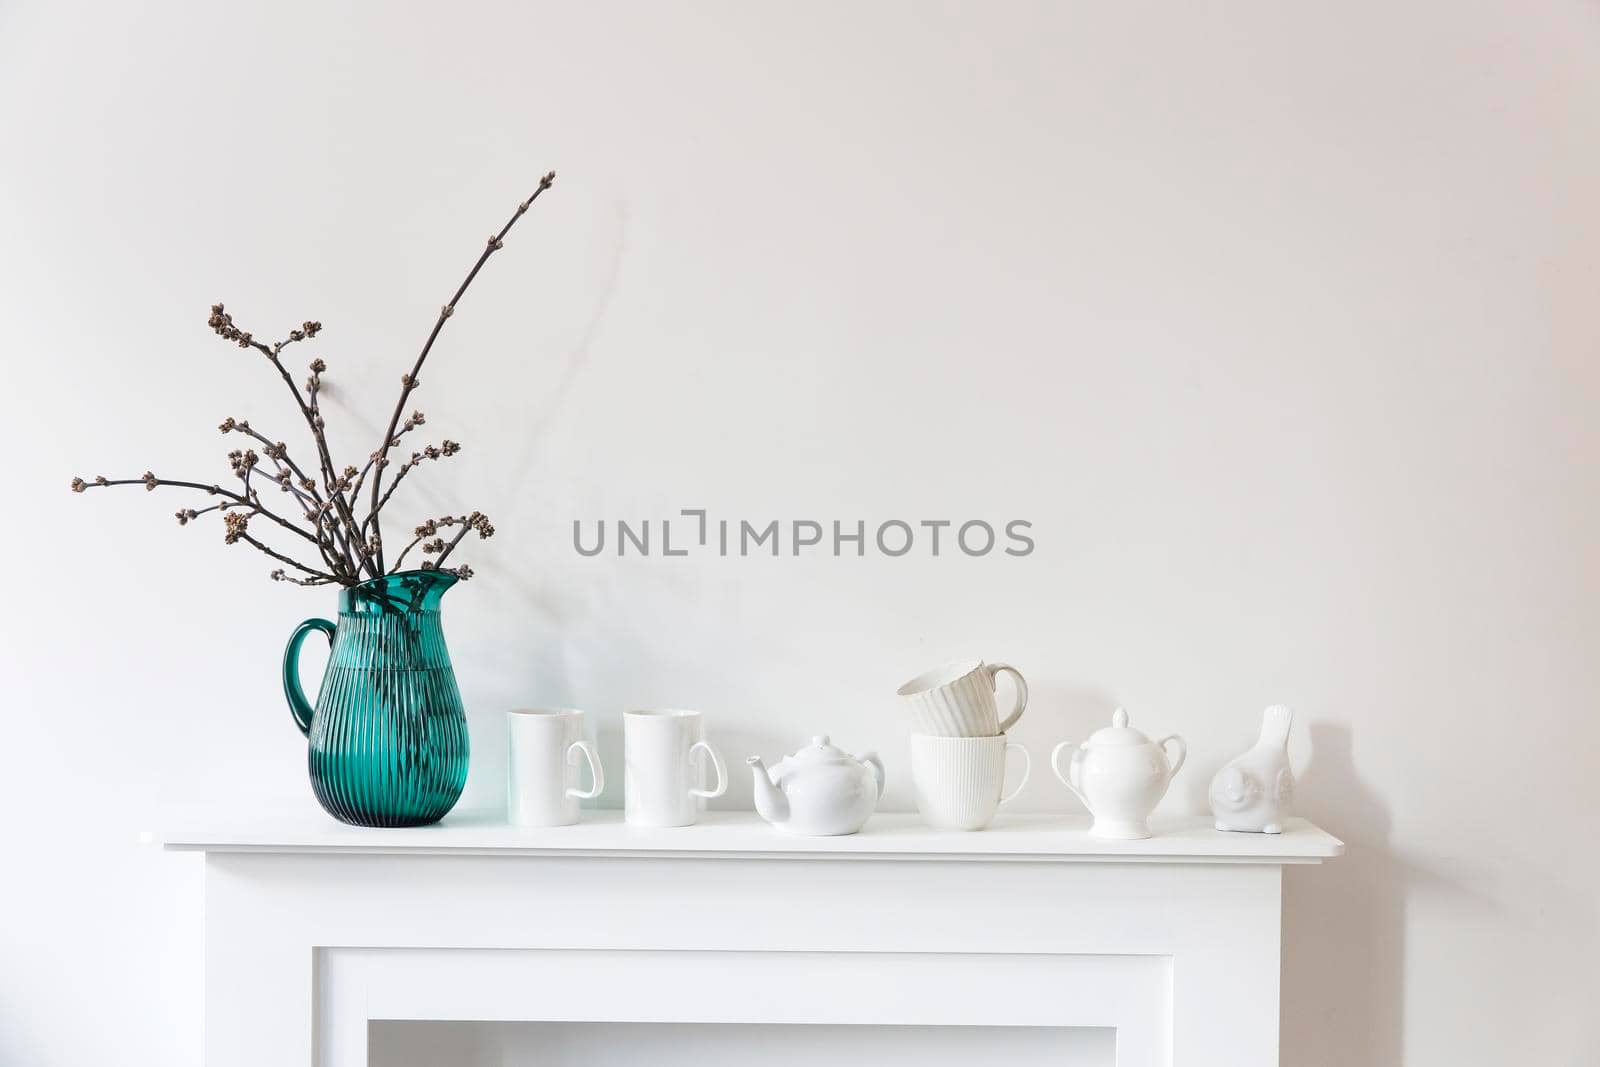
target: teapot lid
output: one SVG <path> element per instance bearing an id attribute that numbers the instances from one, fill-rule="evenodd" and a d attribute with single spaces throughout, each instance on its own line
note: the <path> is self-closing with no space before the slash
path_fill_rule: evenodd
<path id="1" fill-rule="evenodd" d="M 837 762 L 843 760 L 854 760 L 852 756 L 830 743 L 829 737 L 825 735 L 813 737 L 809 745 L 785 758 L 796 765 L 804 765 Z"/>
<path id="2" fill-rule="evenodd" d="M 1107 746 L 1105 747 L 1148 745 L 1152 742 L 1143 732 L 1129 726 L 1129 716 L 1124 708 L 1118 707 L 1113 714 L 1111 726 L 1099 729 L 1084 743 L 1088 747 Z"/>

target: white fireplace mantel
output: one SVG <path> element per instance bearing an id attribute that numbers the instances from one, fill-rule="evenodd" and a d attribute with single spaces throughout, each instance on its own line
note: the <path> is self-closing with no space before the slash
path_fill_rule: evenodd
<path id="1" fill-rule="evenodd" d="M 1157 837 L 1135 843 L 1090 838 L 1084 818 L 1004 816 L 989 831 L 967 834 L 928 830 L 910 815 L 877 815 L 859 836 L 811 839 L 782 835 L 748 813 L 708 813 L 697 827 L 646 830 L 625 827 L 615 812 L 585 812 L 583 824 L 555 829 L 515 829 L 490 816 L 454 815 L 436 827 L 384 831 L 350 828 L 318 815 L 167 833 L 165 847 L 206 853 L 206 1055 L 208 1064 L 345 1067 L 367 1063 L 367 1023 L 387 1019 L 1114 1028 L 1118 1067 L 1277 1064 L 1281 867 L 1337 857 L 1342 843 L 1303 820 L 1292 820 L 1282 835 L 1219 834 L 1203 819 L 1157 820 Z"/>

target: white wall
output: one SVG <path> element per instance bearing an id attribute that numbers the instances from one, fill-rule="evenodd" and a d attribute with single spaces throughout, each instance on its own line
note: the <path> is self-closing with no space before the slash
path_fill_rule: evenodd
<path id="1" fill-rule="evenodd" d="M 1016 735 L 1036 750 L 1089 732 L 1120 700 L 1148 730 L 1187 734 L 1192 757 L 1167 807 L 1198 812 L 1210 772 L 1250 738 L 1265 703 L 1293 703 L 1317 745 L 1304 808 L 1351 845 L 1343 861 L 1289 876 L 1283 1059 L 1292 1065 L 1570 1063 L 1595 1060 L 1597 674 L 1600 200 L 1600 23 L 1578 3 L 870 4 L 72 4 L 9 0 L 0 7 L 0 274 L 10 511 L 0 912 L 0 1063 L 196 1064 L 199 1056 L 201 882 L 198 862 L 136 845 L 175 810 L 309 806 L 301 741 L 277 695 L 280 643 L 299 619 L 332 610 L 332 594 L 269 584 L 264 561 L 171 519 L 177 497 L 66 493 L 72 474 L 225 471 L 216 423 L 229 413 L 289 435 L 292 414 L 261 362 L 209 336 L 203 319 L 218 299 L 261 335 L 319 317 L 338 445 L 364 456 L 410 356 L 481 241 L 550 166 L 561 178 L 461 305 L 416 398 L 434 430 L 467 443 L 451 470 L 423 471 L 402 517 L 482 506 L 500 534 L 469 557 L 482 576 L 446 600 L 450 641 L 474 718 L 475 767 L 468 803 L 493 802 L 501 766 L 498 711 L 514 703 L 701 705 L 729 755 L 778 754 L 817 731 L 906 760 L 889 693 L 917 668 L 965 653 L 1010 659 L 1028 670 L 1035 702 Z M 1029 518 L 1039 546 L 1029 558 L 581 559 L 570 548 L 571 519 L 656 517 L 697 505 L 726 518 Z M 1046 772 L 1023 798 L 1035 810 L 1073 806 Z"/>

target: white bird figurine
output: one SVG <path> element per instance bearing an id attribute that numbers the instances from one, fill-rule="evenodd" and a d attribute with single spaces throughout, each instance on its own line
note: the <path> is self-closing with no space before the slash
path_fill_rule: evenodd
<path id="1" fill-rule="evenodd" d="M 1288 736 L 1293 717 L 1293 711 L 1288 706 L 1276 705 L 1264 710 L 1260 737 L 1253 748 L 1229 762 L 1214 776 L 1209 789 L 1209 799 L 1217 831 L 1281 833 L 1283 822 L 1291 815 L 1295 782 L 1287 754 Z"/>

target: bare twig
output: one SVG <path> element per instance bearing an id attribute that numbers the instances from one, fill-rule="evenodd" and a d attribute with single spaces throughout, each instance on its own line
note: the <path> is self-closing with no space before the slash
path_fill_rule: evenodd
<path id="1" fill-rule="evenodd" d="M 332 503 L 349 530 L 354 531 L 357 527 L 350 503 L 338 487 L 338 480 L 324 434 L 325 424 L 320 414 L 303 397 L 299 389 L 274 348 L 251 340 L 250 345 L 266 355 L 292 394 L 312 434 L 317 450 L 324 483 Z M 362 562 L 367 562 L 372 577 L 380 576 L 381 570 L 371 565 L 371 561 L 351 559 L 352 566 L 359 572 Z M 347 543 L 346 552 L 351 551 Z"/>
<path id="2" fill-rule="evenodd" d="M 301 586 L 317 586 L 329 584 L 334 584 L 327 580 L 315 577 L 303 579 L 290 575 L 280 568 L 270 572 L 269 577 L 275 581 L 282 581 Z"/>
<path id="3" fill-rule="evenodd" d="M 244 532 L 240 532 L 238 537 L 271 557 L 289 565 L 311 576 L 331 582 L 338 580 L 332 575 L 310 568 L 275 550 Z"/>
<path id="4" fill-rule="evenodd" d="M 459 452 L 461 447 L 457 442 L 446 439 L 438 446 L 428 446 L 412 455 L 400 468 L 378 502 L 373 514 L 380 512 L 407 473 L 425 460 L 436 460 L 453 456 Z"/>
<path id="5" fill-rule="evenodd" d="M 440 331 L 491 254 L 503 247 L 503 240 L 511 228 L 528 210 L 536 199 L 553 184 L 555 176 L 553 170 L 542 177 L 536 189 L 518 208 L 497 234 L 488 239 L 485 248 L 449 302 L 442 307 L 438 317 L 409 373 L 402 376 L 402 390 L 378 450 L 377 470 L 373 478 L 366 524 L 376 536 L 381 530 L 378 514 L 383 467 L 409 396 L 418 384 L 420 371 Z M 381 549 L 378 555 L 378 566 L 382 568 Z"/>
<path id="6" fill-rule="evenodd" d="M 406 555 L 424 539 L 424 535 L 418 534 L 400 553 L 394 564 L 395 572 L 399 572 L 402 568 Z"/>
<path id="7" fill-rule="evenodd" d="M 101 477 L 87 482 L 80 478 L 73 481 L 73 491 L 82 492 L 88 488 L 127 485 L 143 485 L 151 491 L 158 487 L 172 487 L 198 490 L 222 497 L 235 503 L 250 507 L 271 521 L 311 543 L 316 544 L 318 540 L 302 528 L 291 523 L 265 507 L 249 500 L 239 494 L 223 489 L 218 485 L 178 480 L 157 478 L 148 472 L 141 479 L 105 479 Z"/>
<path id="8" fill-rule="evenodd" d="M 310 401 L 305 397 L 282 362 L 280 354 L 285 345 L 314 336 L 321 330 L 321 323 L 307 321 L 300 330 L 292 331 L 289 340 L 269 345 L 255 339 L 251 333 L 236 326 L 222 303 L 213 305 L 208 323 L 218 335 L 245 348 L 253 348 L 265 356 L 276 370 L 290 392 L 311 434 L 316 447 L 323 483 L 337 512 L 349 530 L 354 531 L 356 526 L 350 503 L 339 490 L 333 462 L 326 442 L 324 420 L 314 406 L 315 388 L 309 389 Z M 350 558 L 349 565 L 354 572 L 359 573 L 362 562 L 351 553 L 349 543 L 345 539 L 344 550 Z M 372 576 L 376 578 L 380 572 L 373 570 Z"/>
<path id="9" fill-rule="evenodd" d="M 244 542 L 296 570 L 303 578 L 277 568 L 269 577 L 299 585 L 339 584 L 351 587 L 385 574 L 380 515 L 407 474 L 423 461 L 454 456 L 461 446 L 449 440 L 417 450 L 384 482 L 390 453 L 405 435 L 426 421 L 417 411 L 401 425 L 401 415 L 441 330 L 491 254 L 501 249 L 506 234 L 554 180 L 553 171 L 542 178 L 535 189 L 485 247 L 436 320 L 410 370 L 402 376 L 402 391 L 381 442 L 362 467 L 336 467 L 329 449 L 320 404 L 321 375 L 327 368 L 321 357 L 310 361 L 310 378 L 298 386 L 280 358 L 287 347 L 318 335 L 322 324 L 308 320 L 282 340 L 268 345 L 237 326 L 222 304 L 213 305 L 208 323 L 221 338 L 264 355 L 288 388 L 312 438 L 317 453 L 317 475 L 308 475 L 290 454 L 288 446 L 253 428 L 248 421 L 227 418 L 220 427 L 222 433 L 239 432 L 261 445 L 261 454 L 250 448 L 233 451 L 228 457 L 240 484 L 238 492 L 200 481 L 158 478 L 148 471 L 138 479 L 73 478 L 72 489 L 80 493 L 91 487 L 142 485 L 150 492 L 157 488 L 183 488 L 207 493 L 219 501 L 202 508 L 181 508 L 174 514 L 181 525 L 213 510 L 223 515 L 226 543 Z M 495 530 L 481 512 L 426 521 L 396 560 L 397 571 L 418 544 L 429 559 L 423 567 L 469 578 L 472 568 L 441 566 L 471 530 L 487 539 Z M 316 546 L 326 570 L 301 563 L 246 532 L 256 514 Z M 266 507 L 254 477 L 262 455 L 272 462 L 272 481 L 293 499 L 309 530 Z M 368 493 L 367 513 L 358 522 L 355 511 L 363 489 Z M 460 527 L 448 543 L 438 533 L 443 527 Z"/>
<path id="10" fill-rule="evenodd" d="M 350 495 L 352 501 L 359 499 L 360 492 L 369 473 L 376 469 L 383 469 L 377 466 L 381 459 L 384 466 L 388 466 L 388 460 L 377 450 L 369 455 L 367 462 L 357 474 Z M 414 411 L 407 418 L 391 440 L 391 447 L 398 447 L 401 439 L 408 433 L 426 423 L 426 419 L 422 411 Z M 382 507 L 390 493 L 386 492 L 375 509 L 371 509 L 361 525 L 363 535 L 371 527 L 374 516 Z"/>
<path id="11" fill-rule="evenodd" d="M 483 540 L 493 536 L 495 529 L 484 514 L 475 511 L 470 515 L 457 520 L 463 527 L 432 562 L 434 567 L 440 567 L 468 533 L 475 530 Z"/>

